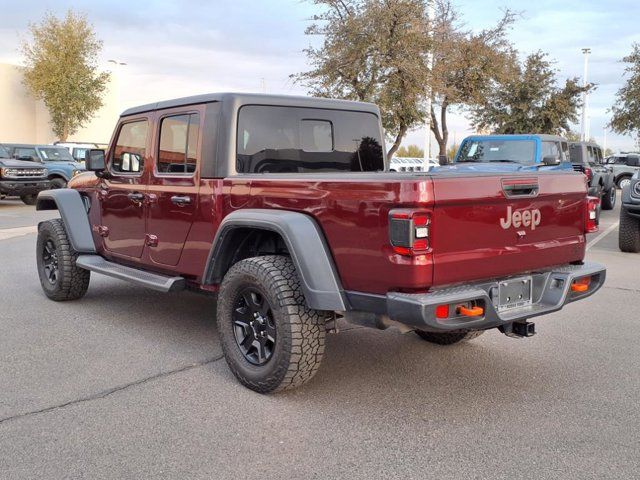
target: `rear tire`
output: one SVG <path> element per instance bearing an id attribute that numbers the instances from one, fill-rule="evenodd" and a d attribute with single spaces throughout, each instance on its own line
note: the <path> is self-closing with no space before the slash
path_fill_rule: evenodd
<path id="1" fill-rule="evenodd" d="M 619 249 L 624 252 L 635 253 L 640 252 L 640 219 L 635 218 L 628 214 L 628 213 L 623 207 L 620 212 L 619 237 Z"/>
<path id="2" fill-rule="evenodd" d="M 46 296 L 55 301 L 65 301 L 79 299 L 86 294 L 90 280 L 90 272 L 76 266 L 76 261 L 78 254 L 71 246 L 63 223 L 61 218 L 43 222 L 39 225 L 36 256 L 38 272 L 41 285 Z"/>
<path id="3" fill-rule="evenodd" d="M 467 330 L 455 330 L 448 332 L 432 332 L 416 330 L 416 334 L 425 341 L 441 345 L 449 345 L 464 341 L 468 341 L 476 338 L 485 332 L 482 330 L 471 331 Z"/>
<path id="4" fill-rule="evenodd" d="M 236 378 L 246 387 L 260 393 L 266 393 L 298 387 L 309 381 L 318 370 L 324 352 L 327 312 L 309 309 L 306 304 L 295 267 L 288 256 L 264 256 L 245 259 L 233 265 L 223 279 L 218 296 L 217 323 L 225 359 Z"/>
<path id="5" fill-rule="evenodd" d="M 615 207 L 616 199 L 616 195 L 617 193 L 614 185 L 612 188 L 603 192 L 601 204 L 602 204 L 602 210 L 611 210 Z"/>
<path id="6" fill-rule="evenodd" d="M 19 198 L 27 205 L 31 205 L 30 206 L 36 205 L 37 199 L 37 195 L 33 194 L 28 194 L 30 195 L 24 195 Z"/>

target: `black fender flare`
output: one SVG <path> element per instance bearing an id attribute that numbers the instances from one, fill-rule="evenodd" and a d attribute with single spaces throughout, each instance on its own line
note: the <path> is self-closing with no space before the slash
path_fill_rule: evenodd
<path id="1" fill-rule="evenodd" d="M 243 209 L 232 212 L 223 219 L 217 232 L 205 267 L 204 278 L 205 283 L 212 284 L 220 283 L 225 273 L 222 258 L 230 248 L 235 248 L 230 243 L 230 232 L 238 228 L 246 228 L 268 230 L 279 234 L 285 243 L 297 270 L 308 307 L 313 309 L 335 311 L 345 311 L 347 303 L 331 253 L 320 228 L 313 218 L 302 213 L 284 210 L 268 209 Z"/>
<path id="2" fill-rule="evenodd" d="M 80 253 L 96 253 L 95 245 L 92 234 L 86 207 L 79 192 L 73 189 L 65 188 L 64 189 L 46 190 L 39 193 L 37 199 L 36 210 L 58 210 L 63 221 L 70 243 L 74 250 Z"/>

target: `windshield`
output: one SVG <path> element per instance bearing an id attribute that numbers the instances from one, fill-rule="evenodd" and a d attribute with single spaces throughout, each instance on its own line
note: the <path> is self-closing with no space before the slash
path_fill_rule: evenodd
<path id="1" fill-rule="evenodd" d="M 0 158 L 10 158 L 9 152 L 2 146 L 0 146 Z"/>
<path id="2" fill-rule="evenodd" d="M 40 153 L 43 160 L 48 161 L 75 161 L 74 159 L 66 148 L 60 148 L 52 147 L 50 148 L 39 148 Z"/>
<path id="3" fill-rule="evenodd" d="M 455 162 L 512 162 L 530 165 L 535 163 L 535 142 L 532 140 L 506 140 L 484 139 L 464 141 Z"/>

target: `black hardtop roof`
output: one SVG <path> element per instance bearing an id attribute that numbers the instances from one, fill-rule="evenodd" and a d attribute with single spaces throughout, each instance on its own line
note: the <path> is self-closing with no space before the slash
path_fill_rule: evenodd
<path id="1" fill-rule="evenodd" d="M 214 102 L 233 102 L 240 106 L 249 104 L 254 105 L 268 105 L 335 109 L 370 112 L 379 115 L 379 110 L 377 106 L 371 103 L 323 98 L 299 96 L 244 93 L 210 93 L 156 102 L 130 108 L 124 111 L 120 116 L 126 116 L 163 109 Z"/>

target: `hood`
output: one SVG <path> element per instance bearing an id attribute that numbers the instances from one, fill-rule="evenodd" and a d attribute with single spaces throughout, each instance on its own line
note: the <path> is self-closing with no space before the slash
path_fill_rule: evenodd
<path id="1" fill-rule="evenodd" d="M 47 168 L 43 163 L 39 162 L 10 159 L 0 158 L 0 166 L 4 167 L 15 168 Z"/>
<path id="2" fill-rule="evenodd" d="M 70 166 L 78 170 L 85 170 L 85 167 L 84 162 L 79 162 L 63 160 L 48 160 L 44 162 L 45 165 L 58 166 Z"/>

